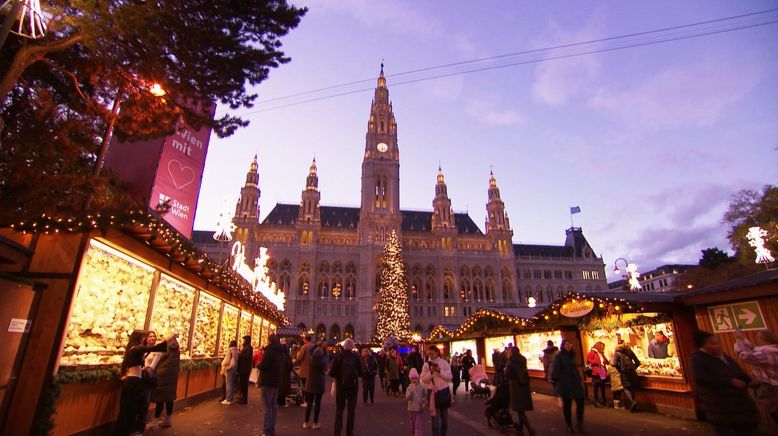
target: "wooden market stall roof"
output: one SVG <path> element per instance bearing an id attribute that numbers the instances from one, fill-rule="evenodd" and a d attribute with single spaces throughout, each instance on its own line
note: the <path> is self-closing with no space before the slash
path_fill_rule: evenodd
<path id="1" fill-rule="evenodd" d="M 774 295 L 778 294 L 778 269 L 774 270 L 770 270 L 738 278 L 722 283 L 710 286 L 694 291 L 681 293 L 677 298 L 677 301 L 689 305 L 701 304 L 748 298 L 752 298 L 767 295 Z"/>
<path id="2" fill-rule="evenodd" d="M 256 310 L 264 317 L 280 325 L 289 325 L 289 319 L 272 303 L 264 296 L 253 291 L 252 287 L 245 279 L 228 267 L 224 267 L 203 253 L 189 240 L 163 221 L 157 213 L 140 210 L 133 210 L 88 214 L 80 216 L 60 217 L 45 214 L 13 224 L 9 227 L 21 233 L 40 233 L 45 234 L 102 232 L 104 236 L 110 229 L 115 229 L 148 246 L 195 274 Z"/>

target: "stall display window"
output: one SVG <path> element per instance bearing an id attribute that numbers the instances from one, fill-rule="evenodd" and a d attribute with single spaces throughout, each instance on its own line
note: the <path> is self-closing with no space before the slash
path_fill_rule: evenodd
<path id="1" fill-rule="evenodd" d="M 245 311 L 241 311 L 240 316 L 239 330 L 238 339 L 239 337 L 238 343 L 241 347 L 243 342 L 241 337 L 251 334 L 252 318 L 252 313 Z"/>
<path id="2" fill-rule="evenodd" d="M 501 352 L 503 352 L 508 345 L 512 345 L 514 342 L 513 336 L 503 336 L 499 337 L 495 337 L 485 338 L 486 357 L 486 367 L 494 367 L 494 363 L 492 359 L 492 355 L 495 349 Z"/>
<path id="3" fill-rule="evenodd" d="M 542 359 L 543 355 L 543 350 L 547 347 L 547 343 L 550 339 L 557 348 L 561 343 L 561 333 L 558 329 L 554 331 L 549 331 L 517 335 L 516 338 L 516 345 L 527 360 L 527 365 L 528 369 L 542 371 L 544 370 Z"/>
<path id="4" fill-rule="evenodd" d="M 166 338 L 175 333 L 179 334 L 178 340 L 181 352 L 181 358 L 187 359 L 190 357 L 188 340 L 191 323 L 195 292 L 194 288 L 163 274 L 160 279 L 155 295 L 152 312 L 151 330 L 155 331 L 159 337 Z"/>
<path id="5" fill-rule="evenodd" d="M 237 307 L 231 305 L 225 304 L 222 316 L 221 327 L 221 334 L 219 342 L 219 356 L 223 356 L 229 348 L 229 342 L 232 340 L 237 340 L 238 318 L 240 311 Z"/>
<path id="6" fill-rule="evenodd" d="M 261 339 L 261 347 L 268 345 L 269 329 L 270 324 L 267 320 L 263 320 L 262 323 L 262 327 L 260 339 Z"/>
<path id="7" fill-rule="evenodd" d="M 262 327 L 262 318 L 256 315 L 252 319 L 252 326 L 251 337 L 252 345 L 255 350 L 260 347 L 262 347 L 260 336 Z"/>
<path id="8" fill-rule="evenodd" d="M 636 369 L 640 376 L 657 377 L 682 378 L 683 376 L 676 348 L 676 340 L 672 323 L 660 314 L 652 313 L 643 314 L 626 314 L 617 319 L 611 320 L 607 319 L 599 321 L 600 325 L 611 322 L 619 327 L 586 330 L 582 337 L 583 345 L 586 352 L 598 341 L 604 342 L 606 348 L 605 354 L 608 359 L 612 360 L 619 339 L 625 340 L 642 364 Z"/>
<path id="9" fill-rule="evenodd" d="M 199 296 L 195 326 L 195 333 L 193 338 L 192 355 L 195 357 L 209 357 L 214 355 L 216 351 L 217 337 L 221 304 L 219 299 L 204 292 L 200 292 Z"/>
<path id="10" fill-rule="evenodd" d="M 476 363 L 482 363 L 478 353 L 476 342 L 475 340 L 463 340 L 461 341 L 455 341 L 451 343 L 451 353 L 452 357 L 456 352 L 463 356 L 465 354 L 466 350 L 470 350 L 474 359 L 475 359 Z"/>
<path id="11" fill-rule="evenodd" d="M 121 362 L 129 335 L 134 329 L 144 329 L 149 299 L 155 271 L 152 267 L 144 264 L 123 253 L 95 240 L 91 240 L 78 279 L 78 285 L 72 306 L 61 361 L 63 365 L 109 364 Z"/>

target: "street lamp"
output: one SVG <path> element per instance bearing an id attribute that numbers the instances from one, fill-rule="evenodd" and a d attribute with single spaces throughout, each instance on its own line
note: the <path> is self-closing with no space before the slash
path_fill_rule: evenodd
<path id="1" fill-rule="evenodd" d="M 621 276 L 627 280 L 630 286 L 630 290 L 635 291 L 640 289 L 641 287 L 639 280 L 638 281 L 639 274 L 636 263 L 629 263 L 625 258 L 617 258 L 614 262 L 614 274 L 621 275 L 621 270 L 619 269 L 618 262 L 623 260 L 625 269 L 625 274 Z"/>

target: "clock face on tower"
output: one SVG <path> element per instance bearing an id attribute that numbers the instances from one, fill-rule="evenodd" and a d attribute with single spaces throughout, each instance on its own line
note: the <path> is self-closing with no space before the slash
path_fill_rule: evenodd
<path id="1" fill-rule="evenodd" d="M 378 145 L 376 147 L 378 151 L 382 153 L 386 152 L 388 149 L 388 145 L 382 142 L 383 143 L 376 144 Z"/>

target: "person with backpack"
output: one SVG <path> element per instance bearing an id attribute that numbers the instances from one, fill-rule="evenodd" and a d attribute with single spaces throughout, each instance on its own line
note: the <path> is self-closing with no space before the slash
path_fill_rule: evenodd
<path id="1" fill-rule="evenodd" d="M 639 384 L 639 378 L 637 372 L 637 368 L 642 364 L 626 342 L 620 340 L 614 355 L 614 365 L 618 372 L 623 391 L 631 403 L 629 408 L 630 412 L 635 412 L 637 404 L 634 396 L 635 390 Z"/>
<path id="2" fill-rule="evenodd" d="M 317 347 L 312 343 L 312 335 L 306 335 L 304 338 L 304 343 L 303 345 L 296 354 L 294 364 L 299 365 L 298 375 L 302 386 L 306 386 L 306 381 L 309 374 L 309 366 L 313 350 Z M 307 400 L 301 406 L 305 408 Z"/>
<path id="3" fill-rule="evenodd" d="M 269 436 L 275 436 L 275 427 L 277 415 L 277 399 L 280 385 L 284 372 L 288 355 L 285 348 L 281 343 L 277 335 L 271 334 L 268 338 L 269 344 L 265 347 L 262 359 L 258 367 L 260 374 L 261 397 L 262 397 L 264 412 L 264 421 L 263 434 Z"/>
<path id="4" fill-rule="evenodd" d="M 348 337 L 343 343 L 343 348 L 334 358 L 330 371 L 330 376 L 335 379 L 336 385 L 336 415 L 334 433 L 337 436 L 341 434 L 343 426 L 343 413 L 344 409 L 348 404 L 346 431 L 347 436 L 354 436 L 354 430 L 355 413 L 358 391 L 358 379 L 363 376 L 360 362 L 360 358 L 354 351 L 354 341 Z"/>

